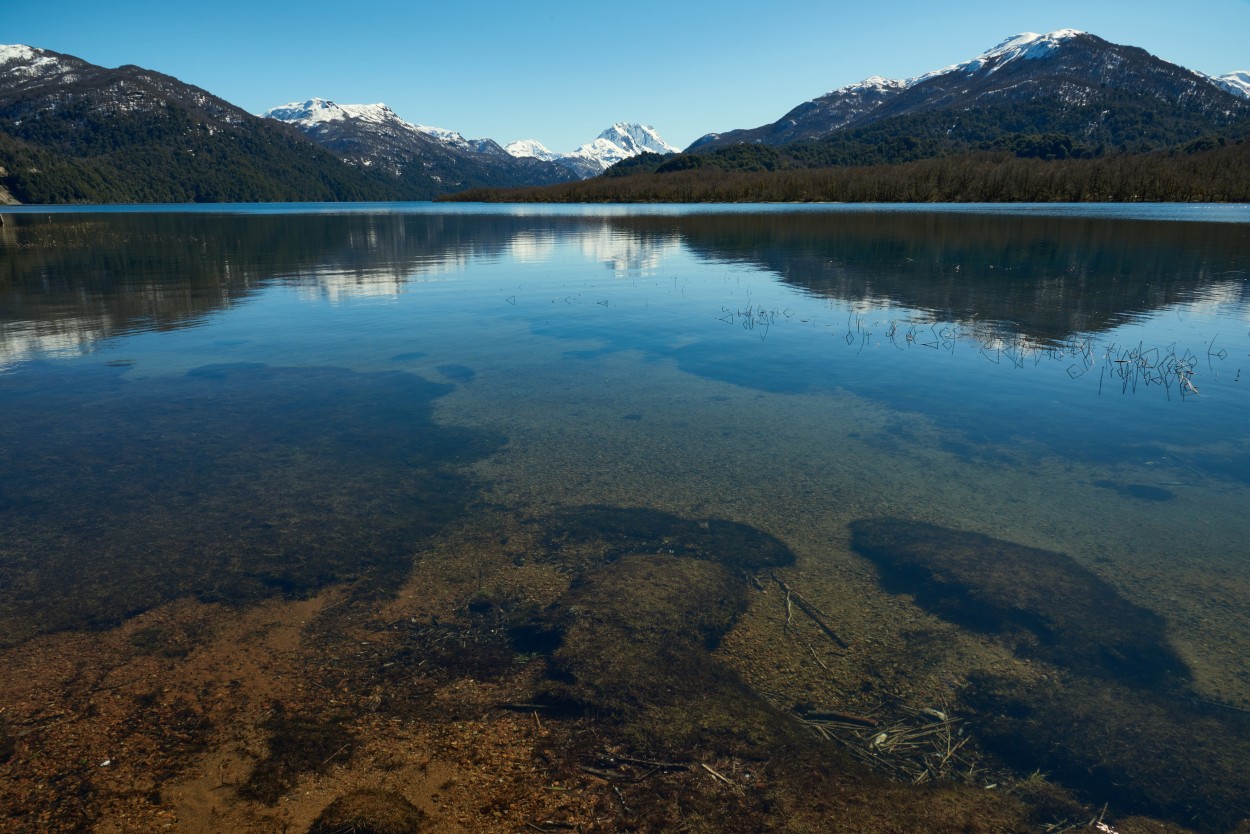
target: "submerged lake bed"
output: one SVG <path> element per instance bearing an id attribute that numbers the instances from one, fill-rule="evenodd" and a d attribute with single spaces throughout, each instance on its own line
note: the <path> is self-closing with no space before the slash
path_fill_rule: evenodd
<path id="1" fill-rule="evenodd" d="M 1250 812 L 1250 376 L 1250 209 L 1238 206 L 455 207 L 408 205 L 16 210 L 0 229 L 0 742 L 0 830 L 473 831 L 1055 831 L 1099 822 L 1119 832 L 1241 831 Z"/>

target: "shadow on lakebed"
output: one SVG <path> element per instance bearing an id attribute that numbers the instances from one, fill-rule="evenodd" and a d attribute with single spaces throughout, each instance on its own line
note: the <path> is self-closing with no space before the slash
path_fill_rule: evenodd
<path id="1" fill-rule="evenodd" d="M 183 596 L 234 604 L 273 596 L 302 597 L 336 581 L 363 579 L 375 590 L 395 587 L 411 570 L 413 548 L 461 513 L 477 493 L 461 467 L 496 450 L 503 439 L 483 432 L 440 426 L 432 418 L 433 401 L 454 389 L 404 372 L 358 373 L 335 367 L 285 368 L 238 364 L 205 366 L 178 377 L 125 378 L 126 368 L 51 369 L 47 374 L 7 377 L 0 381 L 0 448 L 6 449 L 4 478 L 0 482 L 0 617 L 10 623 L 0 644 L 11 644 L 36 634 L 70 628 L 113 626 L 136 613 Z"/>
<path id="2" fill-rule="evenodd" d="M 542 698 L 611 723 L 632 748 L 660 757 L 673 757 L 698 749 L 729 755 L 757 746 L 784 730 L 784 718 L 754 696 L 735 674 L 711 655 L 748 604 L 748 572 L 793 564 L 795 556 L 783 542 L 745 524 L 720 520 L 693 521 L 655 510 L 589 506 L 556 514 L 548 520 L 545 557 L 575 571 L 568 591 L 543 614 L 548 630 L 560 636 L 548 659 L 549 679 Z"/>
<path id="3" fill-rule="evenodd" d="M 877 565 L 882 585 L 891 592 L 911 594 L 919 606 L 966 629 L 999 637 L 1019 654 L 1056 666 L 1044 685 L 1001 674 L 975 673 L 962 695 L 966 705 L 979 716 L 973 730 L 983 745 L 1020 771 L 1045 770 L 1095 801 L 1110 800 L 1116 811 L 1149 814 L 1212 833 L 1229 830 L 1250 815 L 1250 714 L 1196 701 L 1187 688 L 1191 672 L 1167 642 L 1164 618 L 1123 598 L 1112 586 L 1067 555 L 917 521 L 885 518 L 852 522 L 852 547 Z"/>
<path id="4" fill-rule="evenodd" d="M 1157 685 L 1189 680 L 1189 670 L 1167 642 L 1163 617 L 1123 598 L 1111 585 L 1064 554 L 1023 546 L 977 533 L 953 530 L 925 523 L 886 518 L 857 521 L 851 524 L 852 547 L 877 565 L 883 587 L 894 593 L 912 593 L 920 606 L 947 620 L 973 630 L 1002 637 L 1018 651 L 1085 674 L 1114 678 L 1127 683 Z"/>

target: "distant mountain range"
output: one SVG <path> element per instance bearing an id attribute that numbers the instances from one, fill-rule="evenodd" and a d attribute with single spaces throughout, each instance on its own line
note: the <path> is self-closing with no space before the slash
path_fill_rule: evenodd
<path id="1" fill-rule="evenodd" d="M 619 122 L 601 133 L 596 139 L 567 154 L 553 152 L 535 140 L 519 140 L 502 147 L 492 139 L 466 139 L 457 131 L 406 122 L 385 104 L 340 104 L 316 98 L 301 102 L 294 102 L 267 110 L 261 115 L 294 126 L 319 144 L 355 164 L 380 167 L 398 176 L 429 176 L 448 188 L 461 189 L 474 186 L 472 179 L 512 180 L 529 184 L 542 184 L 598 175 L 616 162 L 646 152 L 675 153 L 680 150 L 665 143 L 653 127 Z"/>
<path id="2" fill-rule="evenodd" d="M 1250 71 L 1211 77 L 1166 62 L 1136 47 L 1117 45 L 1075 29 L 1016 36 L 969 60 L 902 81 L 875 76 L 801 104 L 772 124 L 705 135 L 680 154 L 651 127 L 619 122 L 571 153 L 554 153 L 533 139 L 502 145 L 490 139 L 466 139 L 458 132 L 406 122 L 384 104 L 343 105 L 317 98 L 276 107 L 259 117 L 175 78 L 131 65 L 110 69 L 29 45 L 0 46 L 0 202 L 168 202 L 427 199 L 477 188 L 536 186 L 593 177 L 616 165 L 612 173 L 685 170 L 707 166 L 728 170 L 765 170 L 898 163 L 986 150 L 1047 159 L 1214 147 L 1250 137 Z"/>
<path id="3" fill-rule="evenodd" d="M 575 178 L 568 168 L 541 159 L 513 157 L 491 139 L 467 140 L 457 132 L 405 122 L 385 104 L 343 105 L 316 98 L 269 109 L 262 117 L 291 126 L 350 165 L 388 174 L 414 194 L 446 193 L 472 187 L 519 184 L 534 185 L 565 181 Z"/>

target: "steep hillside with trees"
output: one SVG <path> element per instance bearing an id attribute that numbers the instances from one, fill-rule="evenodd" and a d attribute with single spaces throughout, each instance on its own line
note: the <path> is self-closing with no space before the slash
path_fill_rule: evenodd
<path id="1" fill-rule="evenodd" d="M 727 158 L 710 155 L 701 163 L 687 168 L 674 164 L 690 158 L 689 154 L 659 162 L 654 170 L 535 189 L 469 191 L 447 198 L 462 201 L 513 202 L 1153 202 L 1250 202 L 1250 142 L 1211 141 L 1153 154 L 1119 154 L 1093 158 L 1043 159 L 1000 152 L 952 155 L 894 164 L 804 168 L 773 148 L 761 149 L 759 156 L 747 156 L 753 146 L 741 146 L 736 153 L 727 148 Z"/>

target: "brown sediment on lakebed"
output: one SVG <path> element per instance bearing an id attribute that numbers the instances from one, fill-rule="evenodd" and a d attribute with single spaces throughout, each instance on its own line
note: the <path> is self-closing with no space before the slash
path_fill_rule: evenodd
<path id="1" fill-rule="evenodd" d="M 767 602 L 767 622 L 815 674 L 809 652 L 835 663 L 841 651 L 799 611 L 786 623 L 782 582 L 827 614 L 832 606 L 788 571 L 785 545 L 756 531 L 751 547 L 722 560 L 705 535 L 717 525 L 660 513 L 609 513 L 587 507 L 577 536 L 553 535 L 553 529 L 579 529 L 572 514 L 525 519 L 484 510 L 426 546 L 394 596 L 338 584 L 306 600 L 271 600 L 240 608 L 185 599 L 153 609 L 109 630 L 43 635 L 3 651 L 0 696 L 14 749 L 0 767 L 0 831 L 308 832 L 336 819 L 423 820 L 429 830 L 456 832 L 576 831 L 844 831 L 1023 832 L 1099 810 L 1041 778 L 1007 784 L 983 761 L 985 781 L 963 776 L 912 786 L 843 752 L 854 731 L 833 728 L 842 741 L 821 736 L 775 692 L 761 692 L 759 658 L 719 648 L 751 610 Z M 886 724 L 902 713 L 885 703 L 874 714 Z M 1163 830 L 1130 825 L 1116 825 L 1121 834 Z"/>

